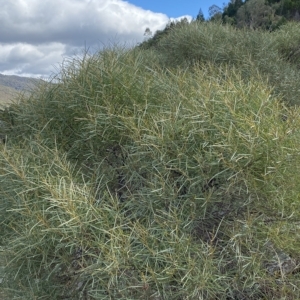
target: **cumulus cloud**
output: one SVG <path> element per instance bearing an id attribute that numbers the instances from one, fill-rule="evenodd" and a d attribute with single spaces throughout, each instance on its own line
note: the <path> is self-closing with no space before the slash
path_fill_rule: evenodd
<path id="1" fill-rule="evenodd" d="M 8 75 L 17 75 L 39 77 L 48 77 L 54 70 L 54 65 L 59 63 L 63 58 L 63 54 L 66 53 L 64 44 L 53 42 L 39 45 L 33 45 L 25 43 L 0 44 L 0 73 Z"/>
<path id="2" fill-rule="evenodd" d="M 0 0 L 0 26 L 1 30 L 0 39 L 0 73 L 36 76 L 48 76 L 55 70 L 54 66 L 60 63 L 64 56 L 69 56 L 81 52 L 85 47 L 98 50 L 101 45 L 113 42 L 134 45 L 143 40 L 143 33 L 148 26 L 152 32 L 163 28 L 168 23 L 169 19 L 166 15 L 142 9 L 122 0 L 18 0 L 11 1 Z"/>

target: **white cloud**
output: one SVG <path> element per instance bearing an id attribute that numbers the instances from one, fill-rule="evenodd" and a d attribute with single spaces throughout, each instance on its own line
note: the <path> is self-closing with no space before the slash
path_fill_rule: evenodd
<path id="1" fill-rule="evenodd" d="M 183 16 L 176 18 L 170 18 L 170 21 L 179 21 L 185 18 L 189 21 L 187 22 L 191 22 L 193 18 L 192 16 L 188 15 L 183 15 Z"/>
<path id="2" fill-rule="evenodd" d="M 32 76 L 49 75 L 55 70 L 54 66 L 61 62 L 64 56 L 68 56 L 82 52 L 85 46 L 91 49 L 99 49 L 100 45 L 112 42 L 125 43 L 132 45 L 142 41 L 144 31 L 148 27 L 154 32 L 165 27 L 169 19 L 166 15 L 145 10 L 122 0 L 13 0 L 0 0 L 0 26 L 1 30 L 0 39 L 0 73 L 21 75 L 28 74 Z"/>
<path id="3" fill-rule="evenodd" d="M 1 71 L 0 73 L 10 75 L 18 75 L 39 77 L 44 76 L 49 76 L 54 69 L 54 65 L 60 63 L 63 57 L 63 53 L 65 53 L 65 45 L 59 43 L 53 42 L 40 45 L 34 45 L 23 43 L 4 44 L 0 44 L 0 63 Z"/>

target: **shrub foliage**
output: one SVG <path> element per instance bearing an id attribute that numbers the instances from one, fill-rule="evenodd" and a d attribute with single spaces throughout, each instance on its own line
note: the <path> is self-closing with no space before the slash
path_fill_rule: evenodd
<path id="1" fill-rule="evenodd" d="M 261 50 L 247 60 L 235 54 L 233 49 L 220 49 L 225 32 L 242 43 L 259 49 L 263 34 L 258 32 L 247 37 L 243 32 L 213 24 L 198 24 L 182 26 L 160 41 L 161 50 L 152 50 L 109 48 L 94 55 L 86 55 L 66 62 L 52 82 L 38 87 L 29 97 L 25 96 L 2 112 L 1 119 L 5 124 L 6 144 L 1 145 L 0 159 L 1 227 L 1 255 L 7 262 L 2 277 L 6 294 L 19 299 L 262 299 L 300 299 L 298 267 L 300 247 L 298 230 L 300 213 L 299 192 L 299 108 L 284 103 L 285 92 L 277 93 L 271 82 L 277 82 L 276 74 L 267 81 L 265 71 L 278 68 L 274 61 L 263 62 Z M 298 74 L 296 68 L 282 58 L 278 63 L 285 67 L 284 72 Z M 268 42 L 272 41 L 280 51 L 286 51 L 275 34 Z M 220 41 L 212 54 L 210 38 Z M 180 59 L 185 59 L 190 63 L 181 65 Z M 192 26 L 204 26 L 199 32 Z"/>

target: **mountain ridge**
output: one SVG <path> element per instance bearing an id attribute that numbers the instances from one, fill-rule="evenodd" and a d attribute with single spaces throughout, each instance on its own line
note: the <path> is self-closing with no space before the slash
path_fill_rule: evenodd
<path id="1" fill-rule="evenodd" d="M 25 90 L 29 88 L 30 89 L 31 88 L 40 81 L 40 79 L 28 77 L 19 76 L 15 75 L 5 75 L 0 73 L 0 85 L 9 87 L 19 91 Z"/>
<path id="2" fill-rule="evenodd" d="M 26 77 L 14 75 L 5 75 L 0 73 L 0 104 L 5 105 L 9 104 L 10 103 L 17 97 L 18 93 L 25 91 L 29 91 L 37 85 L 41 80 L 36 78 Z"/>

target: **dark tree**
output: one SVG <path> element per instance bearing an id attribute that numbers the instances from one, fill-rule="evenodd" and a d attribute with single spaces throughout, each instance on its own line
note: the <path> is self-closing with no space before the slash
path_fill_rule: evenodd
<path id="1" fill-rule="evenodd" d="M 222 17 L 225 21 L 227 19 L 231 20 L 231 23 L 236 24 L 236 15 L 239 8 L 244 4 L 243 1 L 244 0 L 231 0 L 229 4 L 225 7 L 223 12 Z"/>
<path id="2" fill-rule="evenodd" d="M 203 22 L 205 21 L 205 18 L 201 8 L 200 9 L 196 18 L 196 21 Z"/>
<path id="3" fill-rule="evenodd" d="M 217 15 L 222 14 L 222 9 L 220 7 L 216 5 L 213 5 L 209 7 L 209 15 L 210 19 L 216 16 Z"/>

